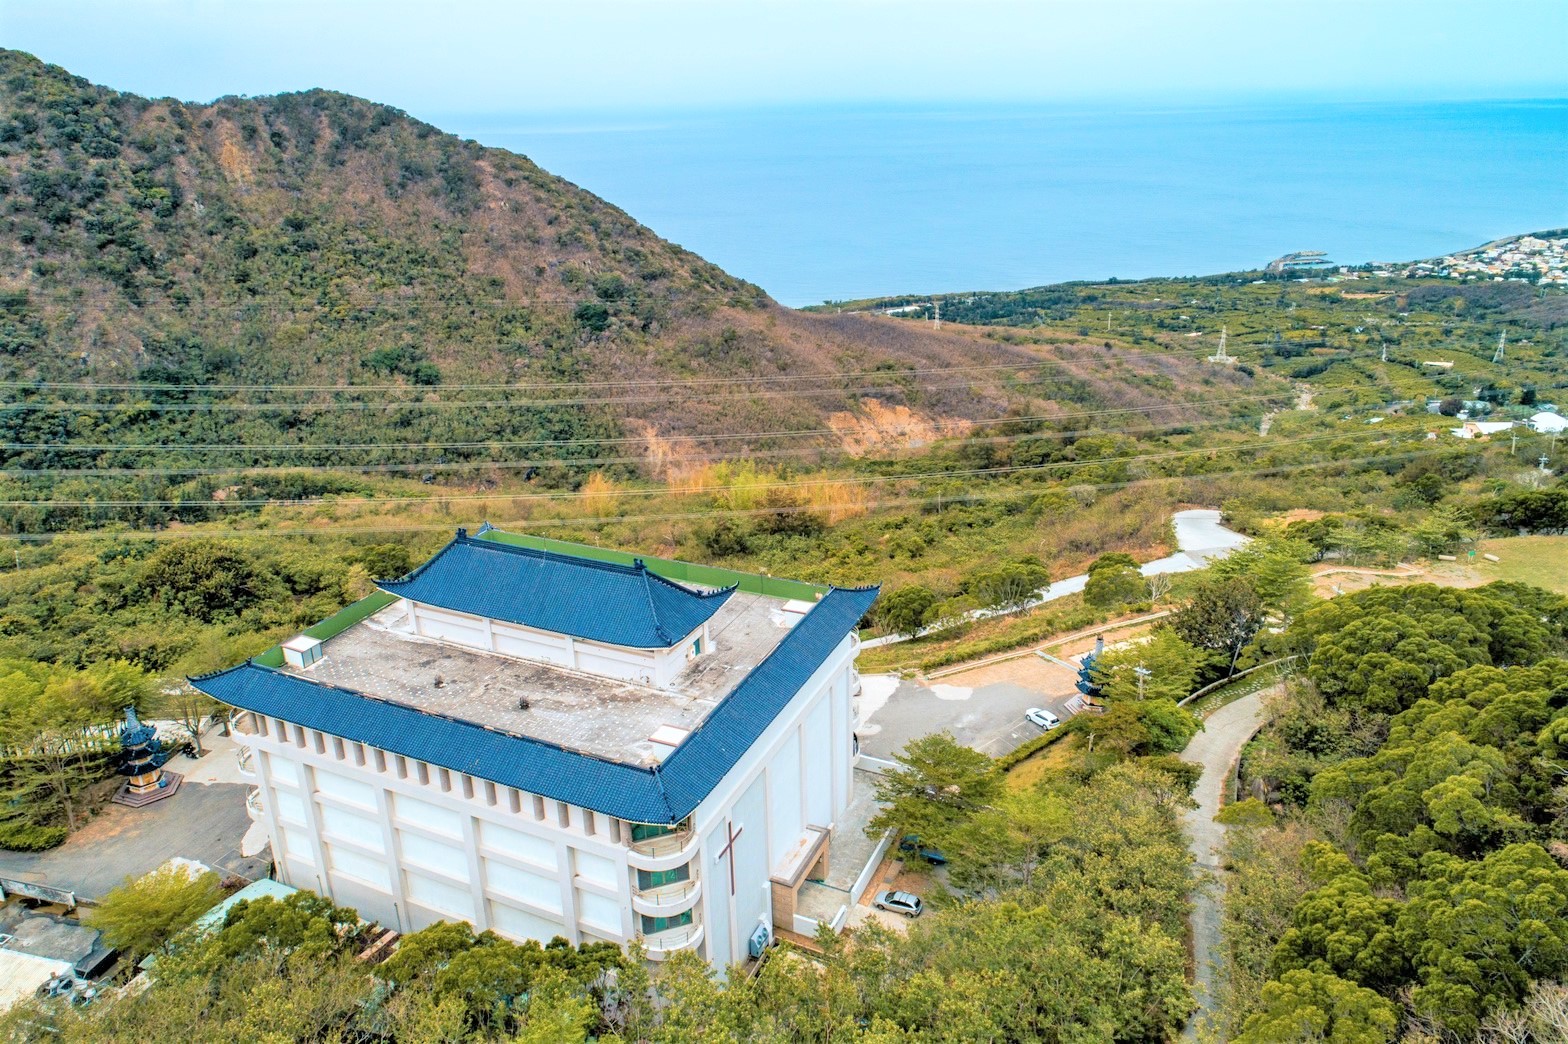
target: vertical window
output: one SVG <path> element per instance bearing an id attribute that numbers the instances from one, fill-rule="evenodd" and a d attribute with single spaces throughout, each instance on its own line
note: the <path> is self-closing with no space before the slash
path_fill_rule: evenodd
<path id="1" fill-rule="evenodd" d="M 675 832 L 671 826 L 659 824 L 633 824 L 631 828 L 631 837 L 634 842 L 647 840 Z"/>
<path id="2" fill-rule="evenodd" d="M 702 653 L 702 639 L 699 637 L 693 641 L 691 649 L 693 656 L 700 656 Z"/>
<path id="3" fill-rule="evenodd" d="M 689 925 L 693 922 L 693 913 L 690 909 L 679 914 L 667 917 L 652 917 L 644 915 L 641 918 L 643 935 L 649 935 L 674 927 Z"/>

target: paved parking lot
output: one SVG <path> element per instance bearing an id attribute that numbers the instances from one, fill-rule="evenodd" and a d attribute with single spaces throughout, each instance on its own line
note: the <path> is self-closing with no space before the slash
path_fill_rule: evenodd
<path id="1" fill-rule="evenodd" d="M 1064 720 L 1069 716 L 1064 705 L 1075 693 L 1076 672 L 1031 655 L 945 677 L 930 682 L 879 675 L 864 675 L 858 733 L 863 751 L 872 757 L 889 759 L 912 740 L 945 729 L 961 742 L 993 757 L 999 757 L 1042 732 L 1022 716 L 1031 707 L 1043 707 Z"/>
<path id="2" fill-rule="evenodd" d="M 128 877 L 140 876 L 176 856 L 198 860 L 224 873 L 252 879 L 266 875 L 268 856 L 244 856 L 240 845 L 251 825 L 245 806 L 246 786 L 227 782 L 205 784 L 186 781 L 169 799 L 138 809 L 111 804 L 61 847 L 40 853 L 0 852 L 0 875 L 66 889 L 85 899 L 97 899 Z"/>

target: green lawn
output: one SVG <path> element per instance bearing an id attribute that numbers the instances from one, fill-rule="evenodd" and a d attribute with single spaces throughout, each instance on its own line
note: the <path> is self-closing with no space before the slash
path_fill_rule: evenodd
<path id="1" fill-rule="evenodd" d="M 1481 541 L 1479 551 L 1499 556 L 1498 563 L 1486 561 L 1478 555 L 1472 564 L 1477 573 L 1486 580 L 1508 580 L 1524 582 L 1568 596 L 1568 536 L 1524 536 Z"/>

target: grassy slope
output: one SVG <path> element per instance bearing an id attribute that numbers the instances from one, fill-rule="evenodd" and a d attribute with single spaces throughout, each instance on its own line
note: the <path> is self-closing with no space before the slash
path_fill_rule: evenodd
<path id="1" fill-rule="evenodd" d="M 1518 581 L 1568 595 L 1568 536 L 1540 535 L 1481 541 L 1479 551 L 1499 556 L 1500 562 L 1492 563 L 1478 557 L 1469 567 L 1488 582 L 1495 580 Z"/>

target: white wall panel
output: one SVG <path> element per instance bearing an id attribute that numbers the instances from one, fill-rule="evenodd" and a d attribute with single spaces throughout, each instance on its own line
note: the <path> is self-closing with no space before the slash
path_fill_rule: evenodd
<path id="1" fill-rule="evenodd" d="M 399 834 L 399 844 L 405 862 L 438 871 L 458 879 L 466 879 L 468 875 L 467 857 L 461 848 L 402 830 Z"/>
<path id="2" fill-rule="evenodd" d="M 484 864 L 488 889 L 495 893 L 526 902 L 545 909 L 560 912 L 562 905 L 561 885 L 558 877 L 542 875 L 487 859 Z"/>
<path id="3" fill-rule="evenodd" d="M 579 921 L 583 924 L 594 927 L 609 933 L 618 935 L 622 928 L 622 910 L 620 902 L 615 899 L 578 889 L 576 893 L 576 901 Z"/>
<path id="4" fill-rule="evenodd" d="M 545 838 L 482 821 L 479 825 L 481 844 L 497 852 L 535 864 L 553 869 L 557 866 L 557 850 L 554 842 Z"/>
<path id="5" fill-rule="evenodd" d="M 425 906 L 459 918 L 472 920 L 476 914 L 472 907 L 472 898 L 467 889 L 429 878 L 415 872 L 405 872 L 405 891 L 409 898 Z"/>
<path id="6" fill-rule="evenodd" d="M 280 818 L 299 825 L 304 825 L 306 821 L 304 802 L 297 792 L 285 789 L 279 788 L 274 790 L 274 797 L 276 804 L 276 810 Z"/>
<path id="7" fill-rule="evenodd" d="M 269 774 L 274 782 L 288 784 L 296 787 L 300 786 L 300 766 L 295 762 L 269 753 L 265 755 Z"/>
<path id="8" fill-rule="evenodd" d="M 290 857 L 308 864 L 314 865 L 314 856 L 309 833 L 305 828 L 282 825 L 280 829 L 286 854 Z"/>
<path id="9" fill-rule="evenodd" d="M 373 810 L 376 806 L 376 795 L 375 788 L 366 783 L 317 768 L 314 774 L 316 788 L 320 793 Z"/>
<path id="10" fill-rule="evenodd" d="M 804 825 L 801 795 L 801 745 L 798 733 L 792 733 L 767 765 L 770 791 L 769 820 L 772 861 L 776 863 L 789 850 L 800 836 Z"/>
<path id="11" fill-rule="evenodd" d="M 398 818 L 411 824 L 459 838 L 462 832 L 461 819 L 458 813 L 402 794 L 396 794 L 394 798 L 395 813 Z"/>
<path id="12" fill-rule="evenodd" d="M 806 823 L 825 826 L 835 821 L 833 806 L 834 773 L 843 769 L 835 769 L 834 745 L 835 739 L 832 725 L 831 696 L 822 699 L 807 716 L 805 727 L 806 791 Z"/>
<path id="13" fill-rule="evenodd" d="M 518 941 L 531 939 L 546 943 L 556 936 L 565 934 L 563 924 L 493 901 L 490 905 L 492 925 L 499 934 Z"/>
<path id="14" fill-rule="evenodd" d="M 385 841 L 379 820 L 328 805 L 319 805 L 318 810 L 321 827 L 324 833 L 339 837 L 378 851 L 384 851 Z"/>
<path id="15" fill-rule="evenodd" d="M 368 883 L 383 891 L 389 892 L 391 888 L 390 871 L 385 861 L 355 851 L 345 847 L 328 845 L 328 860 L 334 872 L 344 874 Z"/>
<path id="16" fill-rule="evenodd" d="M 626 872 L 610 859 L 582 850 L 575 850 L 575 867 L 578 875 L 592 882 L 611 888 L 620 889 Z"/>

